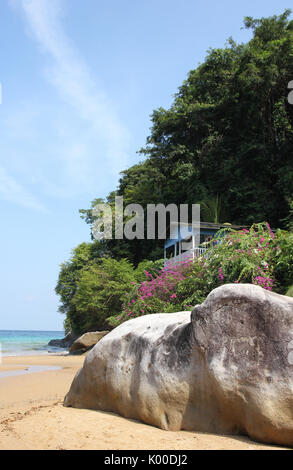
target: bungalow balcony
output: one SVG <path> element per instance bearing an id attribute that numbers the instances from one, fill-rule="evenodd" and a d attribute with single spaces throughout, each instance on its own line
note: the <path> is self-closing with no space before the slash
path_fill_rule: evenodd
<path id="1" fill-rule="evenodd" d="M 164 246 L 164 262 L 165 266 L 173 266 L 186 261 L 198 258 L 198 257 L 205 256 L 207 249 L 202 247 L 205 242 L 209 248 L 211 240 L 214 240 L 213 244 L 217 245 L 220 241 L 217 234 L 220 229 L 224 229 L 228 227 L 237 230 L 244 228 L 244 226 L 237 226 L 229 224 L 218 224 L 207 222 L 200 222 L 200 225 L 196 227 L 190 224 L 180 224 L 180 226 L 176 223 L 170 225 L 170 238 L 167 239 Z M 225 236 L 225 232 L 222 232 L 221 237 Z"/>
<path id="2" fill-rule="evenodd" d="M 187 261 L 189 260 L 193 260 L 200 257 L 205 255 L 205 252 L 208 250 L 205 248 L 194 248 L 181 253 L 173 257 L 169 258 L 170 259 L 165 258 L 165 266 L 168 267 L 174 266 Z"/>

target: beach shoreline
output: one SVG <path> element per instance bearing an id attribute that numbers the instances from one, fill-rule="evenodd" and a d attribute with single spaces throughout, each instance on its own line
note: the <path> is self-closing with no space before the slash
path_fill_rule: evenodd
<path id="1" fill-rule="evenodd" d="M 58 369 L 0 378 L 0 450 L 38 450 L 42 449 L 61 450 L 82 449 L 111 450 L 197 450 L 201 449 L 210 450 L 224 449 L 233 450 L 280 450 L 284 448 L 256 443 L 245 437 L 239 436 L 235 437 L 182 431 L 176 432 L 169 432 L 107 412 L 69 408 L 63 407 L 63 400 L 77 371 L 82 366 L 85 356 L 58 355 L 50 354 L 37 356 L 4 356 L 0 365 L 0 371 L 18 371 L 30 366 L 46 367 L 50 366 Z"/>

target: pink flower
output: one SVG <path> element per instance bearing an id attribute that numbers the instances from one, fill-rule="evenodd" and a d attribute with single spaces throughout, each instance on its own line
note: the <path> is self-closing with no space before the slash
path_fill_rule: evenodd
<path id="1" fill-rule="evenodd" d="M 270 226 L 268 222 L 267 221 L 266 225 L 270 234 L 273 240 L 275 238 L 274 233 L 272 231 Z"/>
<path id="2" fill-rule="evenodd" d="M 221 266 L 219 269 L 219 273 L 218 276 L 221 282 L 223 282 L 224 278 L 223 274 L 223 270 Z"/>

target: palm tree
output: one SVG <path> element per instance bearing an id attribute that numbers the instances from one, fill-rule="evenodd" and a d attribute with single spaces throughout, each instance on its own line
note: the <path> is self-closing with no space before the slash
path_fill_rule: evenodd
<path id="1" fill-rule="evenodd" d="M 220 220 L 223 216 L 223 206 L 221 197 L 218 193 L 216 196 L 207 196 L 201 203 L 200 201 L 201 209 L 201 214 L 202 218 L 205 222 L 220 223 Z"/>

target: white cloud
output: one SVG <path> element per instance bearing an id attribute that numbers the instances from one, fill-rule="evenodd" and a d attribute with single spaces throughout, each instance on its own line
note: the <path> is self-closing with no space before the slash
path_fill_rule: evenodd
<path id="1" fill-rule="evenodd" d="M 26 94 L 25 102 L 11 105 L 3 120 L 0 134 L 2 145 L 0 184 L 4 186 L 0 190 L 0 197 L 42 211 L 43 207 L 32 194 L 38 188 L 38 193 L 55 198 L 69 198 L 87 194 L 91 197 L 105 194 L 115 186 L 119 172 L 130 164 L 129 150 L 131 136 L 119 117 L 114 105 L 106 95 L 98 77 L 94 77 L 90 70 L 65 32 L 62 23 L 63 7 L 71 3 L 66 0 L 8 0 L 13 9 L 23 17 L 26 31 L 38 46 L 42 57 L 41 69 L 47 82 L 59 95 L 51 100 L 42 94 L 40 100 L 32 87 L 31 96 Z"/>
<path id="2" fill-rule="evenodd" d="M 15 203 L 24 207 L 42 212 L 46 212 L 44 206 L 21 185 L 10 175 L 7 172 L 4 168 L 0 167 L 0 196 L 1 198 L 10 202 Z"/>
<path id="3" fill-rule="evenodd" d="M 67 103 L 73 107 L 81 118 L 87 121 L 92 133 L 99 137 L 107 154 L 99 156 L 104 161 L 108 160 L 114 174 L 129 164 L 128 152 L 130 137 L 129 133 L 117 115 L 113 105 L 107 98 L 101 88 L 93 78 L 87 66 L 80 57 L 63 30 L 61 20 L 61 2 L 54 0 L 21 0 L 22 8 L 31 31 L 42 50 L 51 60 L 46 67 L 46 76 L 49 82 L 54 85 L 61 96 Z M 73 160 L 80 166 L 75 154 Z"/>

